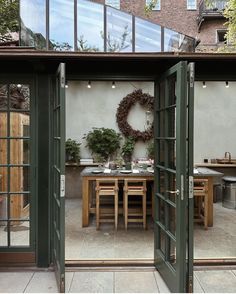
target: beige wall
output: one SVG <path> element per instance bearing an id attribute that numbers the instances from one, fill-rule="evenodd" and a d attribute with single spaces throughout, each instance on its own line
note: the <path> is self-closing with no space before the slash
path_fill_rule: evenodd
<path id="1" fill-rule="evenodd" d="M 112 82 L 92 82 L 91 85 L 92 85 L 91 89 L 87 89 L 87 82 L 77 81 L 70 81 L 66 94 L 66 137 L 69 138 L 76 139 L 82 143 L 81 148 L 81 157 L 84 158 L 93 157 L 85 146 L 87 142 L 81 138 L 94 127 L 103 127 L 115 129 L 118 133 L 119 131 L 116 121 L 116 114 L 119 103 L 126 95 L 137 89 L 143 89 L 143 92 L 153 95 L 154 91 L 154 84 L 151 82 L 116 82 L 116 88 L 112 90 L 111 86 Z M 135 105 L 130 112 L 128 119 L 128 121 L 134 129 L 144 130 L 146 122 L 146 115 L 145 110 L 138 105 Z M 136 145 L 134 153 L 134 157 L 146 157 L 146 145 L 139 141 Z"/>
<path id="2" fill-rule="evenodd" d="M 194 121 L 195 125 L 194 140 L 194 160 L 196 163 L 203 162 L 203 158 L 220 158 L 224 156 L 225 151 L 231 152 L 232 157 L 236 158 L 236 139 L 235 135 L 236 119 L 236 83 L 229 82 L 230 87 L 227 89 L 223 80 L 222 82 L 206 82 L 208 88 L 202 89 L 202 82 L 195 82 L 195 102 Z M 66 137 L 76 139 L 82 143 L 81 148 L 81 155 L 83 158 L 92 157 L 89 151 L 85 146 L 86 142 L 82 139 L 84 134 L 91 130 L 94 127 L 107 127 L 112 128 L 118 131 L 118 127 L 115 119 L 117 108 L 119 103 L 127 94 L 132 92 L 136 88 L 142 88 L 144 92 L 149 93 L 153 95 L 153 83 L 149 82 L 116 82 L 116 89 L 111 89 L 111 82 L 92 82 L 92 89 L 87 89 L 87 82 L 74 81 L 69 83 L 69 87 L 67 91 L 66 106 L 67 110 L 66 129 Z M 135 128 L 143 130 L 146 121 L 145 112 L 142 108 L 136 105 L 130 113 L 129 120 L 130 124 Z M 146 145 L 140 142 L 136 145 L 134 157 L 142 157 L 146 156 Z"/>
<path id="3" fill-rule="evenodd" d="M 195 118 L 194 121 L 195 125 L 194 140 L 194 153 L 195 163 L 203 162 L 203 158 L 220 158 L 224 157 L 225 150 L 231 152 L 232 157 L 236 158 L 236 138 L 235 134 L 236 122 L 236 82 L 229 82 L 230 87 L 225 89 L 225 82 L 206 82 L 207 87 L 202 89 L 202 82 L 195 82 L 195 109 L 194 114 Z"/>

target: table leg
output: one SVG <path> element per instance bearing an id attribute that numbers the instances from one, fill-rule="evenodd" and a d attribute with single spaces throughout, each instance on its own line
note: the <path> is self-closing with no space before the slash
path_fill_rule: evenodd
<path id="1" fill-rule="evenodd" d="M 154 180 L 152 183 L 152 189 L 151 193 L 152 201 L 151 199 L 152 211 L 152 218 L 154 221 L 154 212 L 155 204 L 154 199 L 155 201 L 154 196 L 155 198 L 155 193 L 154 188 L 155 188 L 154 184 Z"/>
<path id="2" fill-rule="evenodd" d="M 89 180 L 85 177 L 83 177 L 82 182 L 82 227 L 85 227 L 89 225 Z"/>
<path id="3" fill-rule="evenodd" d="M 213 226 L 213 179 L 212 177 L 208 177 L 208 226 L 211 227 Z"/>

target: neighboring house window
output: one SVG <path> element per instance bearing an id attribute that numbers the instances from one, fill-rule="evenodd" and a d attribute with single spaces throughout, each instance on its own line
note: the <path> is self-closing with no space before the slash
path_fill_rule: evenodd
<path id="1" fill-rule="evenodd" d="M 222 44 L 224 43 L 225 45 L 227 42 L 226 37 L 225 39 L 225 35 L 227 31 L 222 29 L 221 30 L 217 30 L 217 40 L 216 40 L 219 45 L 219 43 Z"/>
<path id="2" fill-rule="evenodd" d="M 115 8 L 120 9 L 120 0 L 106 0 L 105 3 L 107 5 L 111 6 Z"/>
<path id="3" fill-rule="evenodd" d="M 161 0 L 157 0 L 157 2 L 154 8 L 152 9 L 155 10 L 160 10 L 161 8 Z M 146 0 L 146 5 L 150 5 L 152 1 L 153 0 Z"/>
<path id="4" fill-rule="evenodd" d="M 196 10 L 197 9 L 197 5 L 196 0 L 187 0 L 187 9 L 190 10 Z"/>

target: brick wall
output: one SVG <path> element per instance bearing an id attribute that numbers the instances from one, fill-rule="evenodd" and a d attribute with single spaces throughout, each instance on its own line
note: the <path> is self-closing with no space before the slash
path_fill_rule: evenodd
<path id="1" fill-rule="evenodd" d="M 202 23 L 200 33 L 198 30 L 197 15 L 198 17 L 198 10 L 187 10 L 187 0 L 161 0 L 161 11 L 152 11 L 149 16 L 145 15 L 144 9 L 146 0 L 120 0 L 120 6 L 121 10 L 131 13 L 137 16 L 142 17 L 168 28 L 175 30 L 179 32 L 201 40 L 200 46 L 216 46 L 216 30 L 219 29 L 225 28 L 224 25 L 225 19 L 206 20 Z M 101 3 L 105 3 L 105 0 L 92 0 L 95 2 Z M 200 1 L 201 0 L 197 0 L 197 8 Z"/>

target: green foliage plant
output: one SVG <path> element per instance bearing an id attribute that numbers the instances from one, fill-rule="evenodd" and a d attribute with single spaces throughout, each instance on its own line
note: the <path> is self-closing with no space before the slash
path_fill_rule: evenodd
<path id="1" fill-rule="evenodd" d="M 69 161 L 78 163 L 80 160 L 80 146 L 81 144 L 76 141 L 69 138 L 66 142 L 65 146 L 66 150 L 66 161 Z"/>
<path id="2" fill-rule="evenodd" d="M 226 34 L 226 38 L 229 45 L 230 43 L 236 50 L 236 0 L 229 0 L 224 11 L 224 16 L 225 16 L 227 20 L 226 24 L 228 28 L 228 30 Z"/>
<path id="3" fill-rule="evenodd" d="M 147 147 L 147 154 L 149 159 L 154 159 L 154 141 L 152 141 L 154 140 L 150 141 Z"/>
<path id="4" fill-rule="evenodd" d="M 85 134 L 84 138 L 86 139 L 87 143 L 87 147 L 91 150 L 92 154 L 98 155 L 102 157 L 106 161 L 110 158 L 117 152 L 120 147 L 120 145 L 121 135 L 114 130 L 113 129 L 105 128 L 94 128 L 87 134 Z"/>
<path id="5" fill-rule="evenodd" d="M 130 161 L 131 161 L 131 159 L 134 149 L 135 145 L 135 141 L 133 137 L 129 136 L 130 137 L 125 138 L 125 141 L 122 147 L 121 153 L 123 158 L 125 162 Z"/>
<path id="6" fill-rule="evenodd" d="M 159 0 L 151 0 L 148 5 L 147 3 L 144 8 L 144 12 L 146 16 L 146 17 L 150 17 L 150 14 L 155 7 Z"/>

